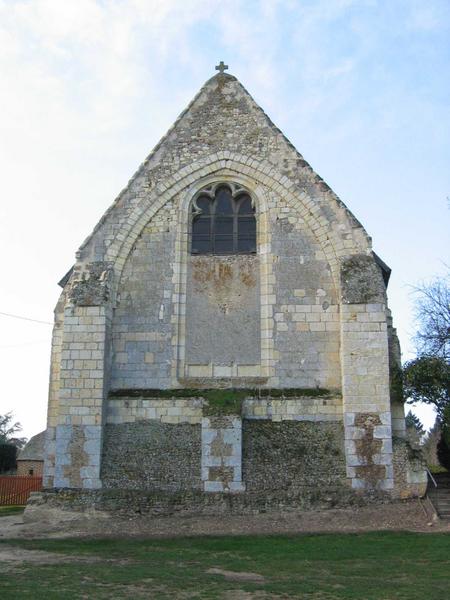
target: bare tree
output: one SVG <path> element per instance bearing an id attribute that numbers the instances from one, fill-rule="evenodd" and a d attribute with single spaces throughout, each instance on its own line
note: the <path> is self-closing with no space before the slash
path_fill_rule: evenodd
<path id="1" fill-rule="evenodd" d="M 450 269 L 448 268 L 445 277 L 437 278 L 429 284 L 423 284 L 415 288 L 416 298 L 416 321 L 418 325 L 418 330 L 415 336 L 418 357 L 403 365 L 403 389 L 406 402 L 412 404 L 418 401 L 434 405 L 437 415 L 437 423 L 441 430 L 441 435 L 438 445 L 438 457 L 441 465 L 450 468 Z"/>
<path id="2" fill-rule="evenodd" d="M 437 278 L 429 284 L 423 284 L 414 288 L 414 291 L 417 297 L 415 315 L 419 328 L 415 336 L 415 339 L 419 356 L 431 356 L 441 358 L 448 362 L 450 359 L 450 269 L 447 269 L 446 275 L 441 278 Z"/>

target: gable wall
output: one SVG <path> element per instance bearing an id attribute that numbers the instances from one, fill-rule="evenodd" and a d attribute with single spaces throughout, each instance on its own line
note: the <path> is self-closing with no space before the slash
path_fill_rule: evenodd
<path id="1" fill-rule="evenodd" d="M 314 202 L 310 209 L 316 220 L 324 219 L 330 228 L 330 238 L 337 249 L 367 248 L 371 243 L 362 227 L 329 188 L 268 118 L 238 81 L 231 76 L 217 76 L 207 82 L 198 95 L 172 128 L 146 160 L 127 186 L 101 220 L 93 232 L 80 248 L 79 257 L 85 261 L 112 259 L 116 250 L 127 238 L 143 209 L 157 203 L 162 193 L 174 184 L 181 173 L 187 174 L 207 164 L 210 158 L 226 153 L 230 156 L 241 157 L 244 164 L 254 161 L 267 169 L 265 173 L 283 180 L 289 186 L 295 186 L 296 191 Z"/>
<path id="2" fill-rule="evenodd" d="M 240 449 L 242 423 L 236 418 L 212 420 L 186 399 L 180 407 L 165 399 L 162 408 L 144 395 L 123 393 L 111 399 L 110 389 L 214 387 L 327 388 L 337 391 L 306 410 L 304 402 L 289 404 L 281 399 L 278 414 L 271 399 L 255 408 L 254 419 L 281 420 L 344 421 L 347 475 L 354 488 L 392 489 L 385 292 L 382 284 L 376 294 L 363 294 L 375 277 L 375 288 L 382 277 L 371 255 L 371 242 L 362 227 L 271 122 L 234 77 L 218 76 L 211 79 L 142 166 L 81 248 L 67 292 L 61 349 L 61 373 L 56 380 L 58 391 L 55 486 L 84 488 L 101 486 L 100 458 L 105 425 L 121 426 L 142 418 L 174 426 L 183 422 L 202 428 L 201 476 L 205 491 L 231 490 L 242 491 Z M 201 286 L 194 288 L 195 262 L 188 254 L 188 213 L 191 197 L 207 181 L 237 181 L 257 197 L 258 231 L 258 255 L 249 259 L 256 278 L 252 291 L 240 289 L 242 278 L 232 276 L 232 285 L 204 301 Z M 229 317 L 221 323 L 227 337 L 222 356 L 220 341 L 207 330 L 225 301 Z M 357 267 L 354 289 L 347 299 L 344 267 L 354 256 Z M 211 439 L 230 439 L 230 456 L 214 455 Z M 225 259 L 208 256 L 210 271 L 216 272 Z M 222 461 L 228 468 L 219 474 L 215 469 L 214 460 Z M 198 299 L 205 319 L 195 324 Z M 234 301 L 241 291 L 242 305 Z M 366 438 L 371 440 L 369 451 L 364 444 Z M 253 363 L 260 354 L 260 365 Z"/>

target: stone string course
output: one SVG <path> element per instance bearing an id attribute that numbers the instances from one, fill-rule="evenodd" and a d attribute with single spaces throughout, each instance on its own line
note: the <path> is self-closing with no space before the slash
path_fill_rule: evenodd
<path id="1" fill-rule="evenodd" d="M 156 420 L 162 423 L 175 424 L 187 423 L 192 424 L 201 424 L 203 416 L 203 407 L 205 402 L 202 398 L 170 399 L 148 398 L 109 398 L 106 419 L 106 423 L 116 424 L 137 422 L 141 420 Z M 270 399 L 262 398 L 247 398 L 242 402 L 242 419 L 262 419 L 276 422 L 286 420 L 309 421 L 342 421 L 342 399 L 338 398 L 301 398 Z"/>

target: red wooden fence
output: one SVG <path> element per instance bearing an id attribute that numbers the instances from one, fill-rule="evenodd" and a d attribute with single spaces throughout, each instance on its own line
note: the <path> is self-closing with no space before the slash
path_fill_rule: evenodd
<path id="1" fill-rule="evenodd" d="M 31 492 L 36 491 L 40 491 L 42 488 L 42 477 L 30 476 L 0 476 L 0 506 L 17 505 L 25 505 Z"/>

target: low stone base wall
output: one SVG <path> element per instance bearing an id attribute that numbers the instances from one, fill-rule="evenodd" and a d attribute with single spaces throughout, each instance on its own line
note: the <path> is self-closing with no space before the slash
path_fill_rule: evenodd
<path id="1" fill-rule="evenodd" d="M 400 499 L 423 497 L 426 493 L 428 480 L 427 479 L 426 464 L 421 449 L 413 447 L 409 441 L 403 438 L 393 438 L 393 460 L 394 482 L 393 497 Z"/>
<path id="2" fill-rule="evenodd" d="M 219 515 L 239 515 L 265 513 L 270 512 L 308 510 L 314 509 L 319 510 L 360 506 L 377 503 L 387 503 L 391 501 L 390 495 L 381 493 L 371 495 L 358 493 L 348 487 L 304 491 L 303 495 L 289 498 L 276 493 L 254 494 L 244 493 L 228 494 L 197 491 L 173 492 L 153 492 L 133 490 L 96 490 L 50 489 L 33 495 L 29 501 L 36 516 L 40 508 L 44 511 L 55 508 L 70 512 L 103 511 L 125 516 L 139 514 L 152 517 Z"/>

